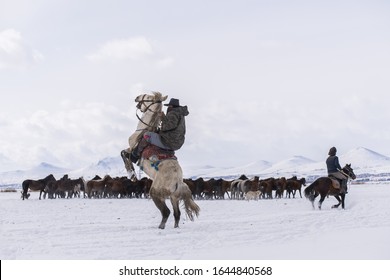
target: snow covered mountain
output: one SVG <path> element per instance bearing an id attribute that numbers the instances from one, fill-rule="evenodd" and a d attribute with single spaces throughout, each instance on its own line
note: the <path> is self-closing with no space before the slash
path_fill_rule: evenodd
<path id="1" fill-rule="evenodd" d="M 318 162 L 302 156 L 295 156 L 293 157 L 273 164 L 266 161 L 260 161 L 239 167 L 231 168 L 209 168 L 210 172 L 195 173 L 187 173 L 187 177 L 198 177 L 211 178 L 220 177 L 228 179 L 236 178 L 243 174 L 249 177 L 258 176 L 261 178 L 276 177 L 291 177 L 295 175 L 299 177 L 305 177 L 309 182 L 321 176 L 327 176 L 325 160 Z M 357 177 L 357 182 L 362 181 L 390 181 L 390 158 L 366 148 L 358 147 L 338 157 L 342 165 L 351 164 Z M 187 170 L 184 169 L 185 175 Z"/>
<path id="2" fill-rule="evenodd" d="M 241 166 L 228 168 L 222 168 L 210 166 L 183 166 L 184 178 L 223 178 L 230 179 L 237 178 L 244 173 L 247 177 L 259 176 L 260 178 L 275 177 L 290 177 L 295 175 L 299 177 L 305 177 L 309 182 L 320 176 L 326 176 L 326 171 L 325 158 L 320 163 L 302 156 L 296 156 L 273 164 L 267 161 L 261 160 Z M 57 178 L 61 178 L 64 174 L 68 174 L 72 178 L 77 178 L 83 176 L 86 180 L 98 175 L 102 177 L 107 174 L 114 176 L 126 176 L 126 171 L 124 167 L 122 159 L 119 157 L 108 157 L 86 167 L 76 170 L 70 170 L 45 163 L 41 163 L 37 166 L 28 170 L 19 170 L 0 173 L 0 186 L 19 185 L 26 179 L 38 179 L 46 177 L 48 174 L 52 174 Z M 385 156 L 366 148 L 359 147 L 339 156 L 341 165 L 351 163 L 357 177 L 357 181 L 390 181 L 390 157 Z"/>
<path id="3" fill-rule="evenodd" d="M 0 186 L 15 185 L 21 185 L 24 179 L 40 179 L 52 174 L 57 178 L 59 178 L 68 173 L 71 170 L 64 168 L 58 167 L 45 162 L 43 162 L 38 165 L 30 169 L 26 170 L 20 170 L 4 172 L 0 173 Z"/>
<path id="4" fill-rule="evenodd" d="M 243 166 L 226 168 L 221 168 L 213 167 L 209 166 L 208 168 L 202 168 L 197 170 L 187 169 L 184 165 L 183 169 L 184 175 L 186 177 L 206 177 L 210 178 L 215 177 L 232 177 L 236 178 L 244 174 L 248 176 L 254 175 L 261 171 L 271 167 L 273 164 L 267 161 L 261 160 L 254 162 L 250 163 Z"/>
<path id="5" fill-rule="evenodd" d="M 390 157 L 385 156 L 366 148 L 360 147 L 352 150 L 340 156 L 340 161 L 347 163 L 350 163 L 357 168 L 362 169 L 371 168 L 375 167 L 390 166 Z"/>
<path id="6" fill-rule="evenodd" d="M 97 175 L 103 177 L 108 174 L 113 177 L 120 176 L 126 176 L 127 174 L 122 159 L 119 157 L 107 157 L 94 164 L 92 164 L 86 167 L 76 170 L 70 171 L 68 176 L 75 177 L 83 177 L 86 179 L 90 179 Z"/>

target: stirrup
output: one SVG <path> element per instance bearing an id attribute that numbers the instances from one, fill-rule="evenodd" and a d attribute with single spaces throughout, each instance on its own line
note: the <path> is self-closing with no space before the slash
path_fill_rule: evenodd
<path id="1" fill-rule="evenodd" d="M 127 173 L 128 173 L 128 177 L 131 181 L 135 182 L 137 179 L 137 178 L 136 174 L 134 170 L 128 170 Z"/>

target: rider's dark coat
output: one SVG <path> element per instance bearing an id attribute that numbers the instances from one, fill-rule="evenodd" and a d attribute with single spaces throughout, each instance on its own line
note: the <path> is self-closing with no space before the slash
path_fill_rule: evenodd
<path id="1" fill-rule="evenodd" d="M 189 113 L 187 106 L 181 106 L 179 107 L 174 107 L 169 110 L 166 115 L 162 117 L 161 128 L 159 133 L 162 141 L 165 145 L 169 147 L 173 150 L 179 150 L 184 143 L 186 130 L 185 118 Z"/>
<path id="2" fill-rule="evenodd" d="M 326 161 L 327 168 L 328 172 L 328 174 L 337 172 L 342 169 L 339 163 L 338 157 L 334 155 L 335 156 L 329 156 Z"/>

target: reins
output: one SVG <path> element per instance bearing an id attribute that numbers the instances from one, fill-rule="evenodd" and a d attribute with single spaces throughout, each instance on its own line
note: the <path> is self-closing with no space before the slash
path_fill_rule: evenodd
<path id="1" fill-rule="evenodd" d="M 139 121 L 148 127 L 154 128 L 153 127 L 155 126 L 144 122 L 138 114 L 138 109 L 139 111 L 141 106 L 142 107 L 141 103 L 142 104 L 143 104 L 147 102 L 151 102 L 150 103 L 146 108 L 143 113 L 149 111 L 153 113 L 157 113 L 157 111 L 154 111 L 150 109 L 151 106 L 155 104 L 162 103 L 162 102 L 160 99 L 159 101 L 147 100 L 142 99 L 137 105 L 136 116 Z"/>
<path id="2" fill-rule="evenodd" d="M 347 178 L 352 179 L 351 175 L 347 173 L 342 169 L 343 170 L 339 170 L 339 172 L 346 176 Z"/>

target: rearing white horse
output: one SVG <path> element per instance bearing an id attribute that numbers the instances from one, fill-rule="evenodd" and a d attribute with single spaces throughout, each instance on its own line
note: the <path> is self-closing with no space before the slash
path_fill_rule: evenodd
<path id="1" fill-rule="evenodd" d="M 155 162 L 145 158 L 141 158 L 140 162 L 140 166 L 143 170 L 153 181 L 150 191 L 150 196 L 163 216 L 159 228 L 163 230 L 170 214 L 170 211 L 166 204 L 166 199 L 170 198 L 173 208 L 175 221 L 174 226 L 175 228 L 179 226 L 180 216 L 180 210 L 179 205 L 180 201 L 184 201 L 184 206 L 186 213 L 192 222 L 194 219 L 194 215 L 198 216 L 200 209 L 198 205 L 193 200 L 191 192 L 187 184 L 183 182 L 183 177 L 182 170 L 177 160 L 173 158 L 165 159 L 158 163 L 158 169 Z M 168 98 L 157 92 L 152 94 L 145 94 L 138 96 L 135 100 L 137 107 L 143 114 L 138 123 L 137 129 L 129 138 L 129 148 L 121 152 L 121 154 L 128 172 L 134 176 L 134 168 L 128 156 L 135 147 L 143 135 L 147 131 L 156 131 L 160 121 L 160 114 L 162 110 L 162 102 Z"/>

